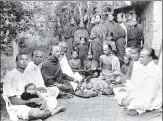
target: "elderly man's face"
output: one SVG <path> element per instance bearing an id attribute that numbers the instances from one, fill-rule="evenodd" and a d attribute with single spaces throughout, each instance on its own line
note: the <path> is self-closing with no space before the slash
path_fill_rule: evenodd
<path id="1" fill-rule="evenodd" d="M 17 67 L 22 68 L 20 69 L 25 69 L 27 67 L 28 63 L 28 56 L 26 54 L 22 54 L 24 55 L 20 55 L 18 58 L 18 61 L 16 63 Z"/>
<path id="2" fill-rule="evenodd" d="M 103 45 L 103 52 L 106 56 L 107 55 L 111 52 L 111 50 L 107 45 Z"/>
<path id="3" fill-rule="evenodd" d="M 68 52 L 67 51 L 67 44 L 63 44 L 62 48 L 64 53 Z"/>
<path id="4" fill-rule="evenodd" d="M 51 52 L 53 57 L 59 58 L 61 54 L 61 48 L 59 47 L 53 47 L 52 52 Z"/>
<path id="5" fill-rule="evenodd" d="M 148 66 L 148 64 L 152 59 L 153 58 L 148 55 L 150 53 L 148 51 L 144 50 L 143 49 L 140 53 L 140 63 L 146 66 L 147 64 Z"/>
<path id="6" fill-rule="evenodd" d="M 33 60 L 34 64 L 38 65 L 43 62 L 43 53 L 39 51 L 35 51 L 33 55 L 32 62 Z"/>

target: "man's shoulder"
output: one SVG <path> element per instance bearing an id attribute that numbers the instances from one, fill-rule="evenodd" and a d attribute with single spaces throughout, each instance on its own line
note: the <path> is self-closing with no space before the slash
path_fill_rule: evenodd
<path id="1" fill-rule="evenodd" d="M 81 60 L 79 59 L 76 60 L 79 62 L 81 62 Z"/>
<path id="2" fill-rule="evenodd" d="M 32 62 L 34 61 L 32 61 L 28 63 L 28 65 L 25 70 L 34 69 L 36 67 L 38 67 Z"/>
<path id="3" fill-rule="evenodd" d="M 157 73 L 160 73 L 161 71 L 160 67 L 156 64 L 154 62 L 150 62 L 152 63 L 152 66 L 150 66 L 151 69 L 155 69 L 152 71 L 157 71 Z"/>
<path id="4" fill-rule="evenodd" d="M 18 74 L 18 70 L 16 68 L 12 70 L 7 72 L 6 76 L 10 76 L 10 77 L 14 76 Z"/>
<path id="5" fill-rule="evenodd" d="M 43 63 L 42 62 L 42 67 L 45 66 L 51 66 L 51 65 L 53 62 L 52 58 L 48 57 L 50 58 L 45 59 Z M 55 61 L 55 60 L 54 59 L 54 61 Z"/>
<path id="6" fill-rule="evenodd" d="M 115 60 L 119 60 L 118 57 L 112 54 L 111 57 Z"/>
<path id="7" fill-rule="evenodd" d="M 104 59 L 106 56 L 105 55 L 101 55 L 100 58 L 100 59 Z"/>

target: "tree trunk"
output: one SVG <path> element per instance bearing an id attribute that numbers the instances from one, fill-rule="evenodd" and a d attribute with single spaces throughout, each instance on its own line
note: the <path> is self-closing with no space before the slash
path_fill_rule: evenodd
<path id="1" fill-rule="evenodd" d="M 13 58 L 15 61 L 17 54 L 18 56 L 19 51 L 19 47 L 17 43 L 14 41 L 13 42 L 13 57 L 15 58 Z"/>

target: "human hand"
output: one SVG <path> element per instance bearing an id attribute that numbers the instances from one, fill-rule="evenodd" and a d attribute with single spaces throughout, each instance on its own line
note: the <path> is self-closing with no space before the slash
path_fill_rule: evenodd
<path id="1" fill-rule="evenodd" d="M 31 103 L 35 103 L 39 105 L 41 104 L 41 99 L 39 98 L 32 98 L 32 100 L 31 98 L 29 102 Z"/>
<path id="2" fill-rule="evenodd" d="M 54 86 L 58 87 L 60 89 L 62 86 L 62 84 L 54 84 Z"/>
<path id="3" fill-rule="evenodd" d="M 37 90 L 41 93 L 46 93 L 48 91 L 43 87 L 38 87 Z"/>
<path id="4" fill-rule="evenodd" d="M 41 103 L 40 111 L 41 110 L 45 110 L 47 106 L 47 101 L 46 100 L 42 100 Z"/>
<path id="5" fill-rule="evenodd" d="M 74 78 L 73 82 L 78 83 L 79 83 L 79 81 L 75 79 Z"/>
<path id="6" fill-rule="evenodd" d="M 121 76 L 121 78 L 119 82 L 117 82 L 122 84 L 126 82 L 126 77 L 125 76 Z"/>
<path id="7" fill-rule="evenodd" d="M 92 67 L 91 70 L 96 70 L 96 68 L 94 67 Z"/>
<path id="8" fill-rule="evenodd" d="M 58 88 L 60 89 L 67 90 L 69 88 L 64 84 L 58 84 Z"/>

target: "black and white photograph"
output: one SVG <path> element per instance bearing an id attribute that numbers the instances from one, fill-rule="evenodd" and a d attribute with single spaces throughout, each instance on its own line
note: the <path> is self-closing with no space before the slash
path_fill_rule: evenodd
<path id="1" fill-rule="evenodd" d="M 12 1 L 0 0 L 0 31 L 1 53 L 1 59 L 0 106 L 1 121 L 162 121 L 162 37 L 162 1 L 70 1 Z"/>

